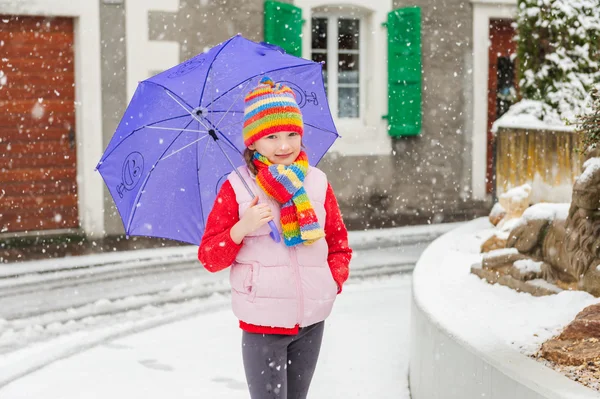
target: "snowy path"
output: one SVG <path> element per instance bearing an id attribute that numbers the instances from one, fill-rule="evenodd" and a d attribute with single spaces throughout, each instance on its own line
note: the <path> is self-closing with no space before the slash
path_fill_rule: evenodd
<path id="1" fill-rule="evenodd" d="M 30 318 L 71 308 L 81 307 L 102 300 L 113 301 L 138 295 L 155 295 L 196 278 L 201 278 L 206 285 L 212 285 L 223 279 L 223 274 L 213 275 L 204 271 L 196 259 L 165 266 L 158 265 L 127 269 L 117 266 L 108 266 L 112 270 L 100 272 L 92 269 L 74 270 L 64 273 L 62 278 L 50 281 L 46 275 L 38 276 L 28 276 L 18 279 L 0 279 L 0 319 L 10 320 Z M 407 245 L 384 248 L 362 249 L 355 252 L 355 258 L 351 266 L 354 272 L 365 271 L 364 275 L 380 275 L 412 270 L 420 255 L 430 242 L 426 241 Z M 99 312 L 87 313 L 81 317 L 106 313 L 103 309 Z M 172 297 L 173 301 L 188 299 L 187 297 Z M 206 296 L 205 292 L 201 291 L 195 296 Z M 20 280 L 33 280 L 26 284 Z"/>
<path id="2" fill-rule="evenodd" d="M 20 379 L 0 389 L 0 396 L 4 399 L 35 398 L 53 399 L 138 398 L 247 398 L 240 348 L 241 333 L 232 312 L 227 308 L 156 328 L 108 342 L 72 357 L 59 361 Z M 407 379 L 410 302 L 410 275 L 397 275 L 364 281 L 351 282 L 344 288 L 326 325 L 324 343 L 310 395 L 314 398 L 385 398 L 408 399 Z"/>
<path id="3" fill-rule="evenodd" d="M 217 293 L 226 294 L 230 291 L 227 272 L 212 274 L 205 271 L 198 261 L 170 265 L 158 271 L 154 268 L 123 270 L 119 276 L 112 275 L 108 277 L 103 273 L 84 275 L 51 281 L 44 281 L 33 287 L 27 287 L 18 281 L 12 286 L 0 287 L 0 386 L 3 385 L 1 356 L 25 347 L 77 331 L 90 330 L 132 319 L 142 319 L 149 316 L 145 311 L 150 307 L 153 315 L 160 314 L 165 305 L 175 305 L 192 300 L 201 300 Z M 383 248 L 366 248 L 355 251 L 351 265 L 350 280 L 362 279 L 385 275 L 410 272 L 429 242 L 418 242 L 412 244 Z M 43 276 L 24 276 L 30 278 Z"/>

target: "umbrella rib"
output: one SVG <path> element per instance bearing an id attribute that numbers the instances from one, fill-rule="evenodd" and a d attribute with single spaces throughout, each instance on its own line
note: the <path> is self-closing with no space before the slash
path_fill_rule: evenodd
<path id="1" fill-rule="evenodd" d="M 175 97 L 166 89 L 165 88 L 165 92 L 185 110 L 186 110 L 193 119 L 197 121 L 208 130 L 209 130 L 208 126 L 207 126 L 199 119 L 197 117 L 194 113 L 188 110 L 187 109 L 184 105 L 179 102 L 176 97 Z"/>
<path id="2" fill-rule="evenodd" d="M 148 80 L 147 80 L 142 83 L 147 83 L 155 85 L 161 88 L 174 99 L 173 95 L 174 96 L 176 96 L 183 102 L 191 109 L 193 109 L 185 100 L 178 96 L 166 87 L 165 86 L 155 82 Z M 191 112 L 177 100 L 174 101 L 176 101 L 183 107 L 185 111 L 191 114 Z"/>
<path id="3" fill-rule="evenodd" d="M 187 108 L 188 106 L 191 110 L 192 107 L 186 102 L 170 90 L 164 86 L 160 84 L 150 81 L 144 81 L 153 84 L 162 88 L 169 97 L 170 97 L 186 111 L 192 118 L 200 123 L 208 130 L 208 127 L 199 119 L 197 117 L 194 113 Z M 177 99 L 178 97 L 181 101 L 181 102 Z M 183 105 L 182 102 L 186 104 L 187 105 Z"/>
<path id="4" fill-rule="evenodd" d="M 211 105 L 214 101 L 214 94 L 215 96 L 214 84 L 212 79 L 212 77 L 210 81 L 211 91 Z M 212 69 L 212 62 L 211 65 L 208 72 L 207 71 L 207 76 L 206 80 L 210 79 L 209 78 L 209 74 Z M 203 94 L 202 94 L 199 102 L 200 102 L 199 106 L 201 106 L 201 105 Z M 214 63 L 214 58 L 213 61 Z M 216 59 L 216 56 L 215 57 Z M 207 109 L 208 111 L 208 108 Z"/>
<path id="5" fill-rule="evenodd" d="M 104 154 L 102 158 L 96 167 L 96 171 L 98 168 L 106 158 L 112 154 L 124 141 L 130 137 L 135 133 L 138 131 L 156 124 L 176 119 L 189 116 L 189 114 L 185 114 L 187 115 L 182 115 L 155 122 L 151 124 L 142 126 L 132 131 L 118 143 L 115 146 L 110 152 Z"/>
<path id="6" fill-rule="evenodd" d="M 219 130 L 216 131 L 224 138 L 226 143 L 230 148 L 234 150 L 241 155 L 243 155 L 242 154 L 236 146 L 231 143 L 225 134 L 224 134 Z"/>
<path id="7" fill-rule="evenodd" d="M 226 110 L 209 110 L 208 113 L 215 113 L 230 112 L 230 111 L 230 110 L 224 111 Z M 232 112 L 237 113 L 242 113 L 245 111 L 241 110 L 233 110 L 235 111 L 231 111 Z"/>
<path id="8" fill-rule="evenodd" d="M 207 108 L 215 102 L 245 82 L 254 78 L 261 75 L 265 75 L 272 72 L 276 72 L 281 70 L 290 69 L 307 66 L 314 64 L 318 64 L 315 62 L 310 62 L 304 64 L 284 67 L 271 70 L 262 72 L 258 74 L 254 75 L 243 80 L 237 84 L 233 86 L 215 99 L 212 103 L 207 105 Z"/>
<path id="9" fill-rule="evenodd" d="M 227 115 L 231 109 L 237 102 L 245 92 L 245 90 L 248 85 L 250 81 L 249 79 L 241 90 L 239 95 L 237 97 L 231 104 L 229 108 L 222 116 L 215 126 L 215 128 L 218 128 L 220 124 Z"/>
<path id="10" fill-rule="evenodd" d="M 171 147 L 176 140 L 183 134 L 183 130 L 170 144 L 161 155 L 158 160 L 154 164 L 146 176 L 143 183 L 140 188 L 136 195 L 134 202 L 133 201 L 134 206 L 133 210 L 130 215 L 125 229 L 125 233 L 129 236 L 129 230 L 133 221 L 134 216 L 138 208 L 139 200 L 152 173 L 158 164 L 159 164 L 160 160 L 164 155 Z M 184 128 L 185 129 L 192 123 L 191 119 Z"/>
<path id="11" fill-rule="evenodd" d="M 305 125 L 310 126 L 314 128 L 318 129 L 322 131 L 336 135 L 338 137 L 340 137 L 338 133 L 327 129 L 324 129 L 320 127 L 307 123 L 304 123 Z"/>
<path id="12" fill-rule="evenodd" d="M 161 161 L 167 159 L 172 156 L 190 146 L 210 136 L 206 135 L 202 137 L 196 140 L 195 140 L 181 148 L 160 159 Z"/>
<path id="13" fill-rule="evenodd" d="M 158 121 L 150 123 L 150 124 L 143 126 L 145 127 L 155 125 L 159 123 L 165 122 L 173 120 L 180 118 L 187 117 L 190 115 L 188 114 L 183 114 L 185 115 L 181 115 L 174 117 L 173 117 Z"/>
<path id="14" fill-rule="evenodd" d="M 203 133 L 208 133 L 207 131 L 203 131 L 190 129 L 172 128 L 163 127 L 151 126 L 145 126 L 146 128 L 158 130 L 163 130 L 182 131 L 192 132 Z"/>
<path id="15" fill-rule="evenodd" d="M 226 41 L 220 50 L 219 48 L 219 50 L 211 62 L 211 63 L 207 71 L 206 77 L 205 77 L 202 90 L 200 95 L 199 100 L 198 106 L 201 106 L 203 96 L 206 85 L 206 81 L 214 63 L 217 58 L 220 54 L 220 52 L 235 38 L 239 36 L 235 36 Z"/>
<path id="16" fill-rule="evenodd" d="M 244 123 L 244 120 L 242 120 L 242 121 L 231 124 L 223 127 L 220 127 L 218 128 L 223 130 L 233 126 L 238 125 Z"/>
<path id="17" fill-rule="evenodd" d="M 211 122 L 207 120 L 209 124 L 211 124 L 216 131 L 217 132 L 221 135 L 226 142 L 232 149 L 236 151 L 241 155 L 242 155 L 241 151 L 232 143 L 231 142 L 228 137 L 215 126 Z"/>
<path id="18" fill-rule="evenodd" d="M 204 212 L 203 208 L 201 191 L 200 186 L 200 172 L 201 166 L 199 163 L 198 157 L 196 157 L 197 169 L 197 179 L 200 203 L 201 220 L 203 225 L 205 226 L 204 223 Z M 205 156 L 208 149 L 208 146 L 210 142 L 211 141 L 207 141 L 202 158 L 203 160 Z"/>

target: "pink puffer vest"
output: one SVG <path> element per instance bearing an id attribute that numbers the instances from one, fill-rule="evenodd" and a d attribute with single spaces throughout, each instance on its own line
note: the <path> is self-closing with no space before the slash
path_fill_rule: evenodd
<path id="1" fill-rule="evenodd" d="M 291 328 L 298 324 L 301 328 L 321 321 L 329 316 L 337 294 L 337 286 L 330 271 L 327 260 L 328 254 L 328 246 L 325 237 L 308 246 L 302 244 L 292 247 L 287 247 L 282 238 L 280 243 L 276 243 L 269 235 L 270 227 L 266 225 L 244 238 L 243 245 L 231 267 L 230 274 L 233 313 L 243 322 L 255 325 L 274 327 Z M 322 171 L 311 167 L 304 181 L 304 187 L 318 218 L 320 224 L 324 228 L 326 215 L 324 206 L 327 187 L 327 177 Z M 245 165 L 238 169 L 253 192 L 258 194 L 260 203 L 267 203 L 271 205 L 272 213 L 281 237 L 280 204 L 266 195 L 258 186 L 254 177 Z M 252 199 L 236 173 L 230 173 L 229 180 L 235 192 L 241 217 L 248 208 Z"/>

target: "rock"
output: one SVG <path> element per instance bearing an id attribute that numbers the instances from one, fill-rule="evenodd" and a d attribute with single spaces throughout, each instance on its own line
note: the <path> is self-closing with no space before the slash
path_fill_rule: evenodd
<path id="1" fill-rule="evenodd" d="M 507 211 L 504 218 L 497 226 L 501 231 L 494 235 L 498 237 L 509 232 L 506 244 L 506 251 L 499 254 L 492 253 L 503 243 L 497 238 L 491 238 L 482 245 L 482 251 L 487 252 L 483 257 L 479 271 L 473 273 L 481 276 L 488 271 L 497 275 L 496 280 L 500 283 L 505 280 L 516 289 L 523 290 L 522 285 L 513 282 L 518 281 L 525 282 L 529 280 L 542 278 L 547 282 L 563 289 L 575 289 L 584 290 L 595 296 L 600 296 L 600 217 L 600 156 L 587 159 L 584 171 L 574 184 L 571 204 L 539 204 L 527 209 L 530 188 L 522 187 L 500 198 L 500 205 Z M 529 259 L 535 262 L 540 262 L 541 267 L 534 273 L 517 270 L 512 264 L 519 259 Z M 522 213 L 526 208 L 527 212 L 522 217 L 507 224 L 505 221 Z M 594 325 L 589 320 L 587 325 Z"/>
<path id="2" fill-rule="evenodd" d="M 496 226 L 500 223 L 500 221 L 504 218 L 506 214 L 506 210 L 498 203 L 496 203 L 493 207 L 490 213 L 489 217 L 490 223 Z"/>
<path id="3" fill-rule="evenodd" d="M 594 338 L 582 340 L 566 340 L 552 339 L 544 343 L 540 350 L 540 356 L 557 364 L 577 366 L 600 360 L 600 341 Z"/>
<path id="4" fill-rule="evenodd" d="M 550 221 L 545 219 L 535 219 L 529 221 L 514 228 L 511 232 L 507 241 L 507 247 L 511 248 L 515 248 L 522 253 L 527 253 L 533 251 L 539 244 L 542 238 L 545 234 Z"/>
<path id="5" fill-rule="evenodd" d="M 522 281 L 526 281 L 541 278 L 542 276 L 541 264 L 538 269 L 534 270 L 528 270 L 522 267 L 518 267 L 518 262 L 532 262 L 532 259 L 523 259 L 512 263 L 514 265 L 508 269 L 508 273 L 514 278 Z"/>
<path id="6" fill-rule="evenodd" d="M 573 187 L 572 202 L 580 208 L 591 210 L 597 210 L 600 206 L 600 158 L 596 157 L 594 158 L 589 158 L 584 164 L 586 167 L 583 172 L 575 182 Z"/>
<path id="7" fill-rule="evenodd" d="M 567 327 L 563 331 L 558 338 L 560 340 L 578 340 L 592 338 L 600 339 L 600 304 L 594 304 L 583 309 Z"/>
<path id="8" fill-rule="evenodd" d="M 600 147 L 595 147 L 597 148 L 587 150 L 585 153 L 585 156 L 584 161 L 586 161 L 589 159 L 597 157 L 600 157 Z"/>
<path id="9" fill-rule="evenodd" d="M 600 263 L 596 262 L 593 266 L 588 269 L 580 283 L 580 289 L 581 289 L 597 297 L 600 297 L 600 271 L 596 268 L 600 267 Z"/>
<path id="10" fill-rule="evenodd" d="M 554 337 L 543 344 L 540 350 L 540 355 L 546 359 L 562 365 L 572 365 L 576 366 L 600 360 L 600 304 L 594 304 L 583 309 L 558 337 Z"/>
<path id="11" fill-rule="evenodd" d="M 502 194 L 500 196 L 498 200 L 499 203 L 506 213 L 499 226 L 509 220 L 522 217 L 524 211 L 529 207 L 531 195 L 531 187 L 528 183 L 521 186 L 513 188 Z"/>
<path id="12" fill-rule="evenodd" d="M 493 251 L 485 254 L 482 258 L 482 267 L 492 269 L 500 267 L 511 266 L 516 261 L 524 259 L 530 259 L 525 255 L 521 254 L 517 252 L 501 251 Z"/>
<path id="13" fill-rule="evenodd" d="M 530 281 L 524 281 L 516 279 L 511 276 L 500 271 L 482 268 L 477 265 L 471 268 L 471 273 L 476 275 L 491 284 L 495 284 L 495 283 L 506 286 L 516 291 L 528 293 L 534 296 L 543 296 L 552 295 L 561 291 L 558 287 L 544 286 L 534 284 Z"/>
<path id="14" fill-rule="evenodd" d="M 527 184 L 511 189 L 500 195 L 499 200 L 493 207 L 489 215 L 490 222 L 495 226 L 501 227 L 506 222 L 513 219 L 520 218 L 529 205 L 531 194 L 531 186 Z"/>
<path id="15" fill-rule="evenodd" d="M 485 253 L 499 249 L 502 249 L 506 247 L 506 244 L 507 240 L 501 238 L 496 235 L 493 235 L 481 245 L 481 253 Z"/>

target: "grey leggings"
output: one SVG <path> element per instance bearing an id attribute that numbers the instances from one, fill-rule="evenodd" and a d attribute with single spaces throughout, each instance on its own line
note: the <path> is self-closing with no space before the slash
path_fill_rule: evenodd
<path id="1" fill-rule="evenodd" d="M 324 328 L 324 321 L 300 329 L 299 335 L 282 335 L 254 334 L 243 331 L 242 344 L 242 352 L 245 371 L 251 399 L 305 399 L 314 373 L 320 350 Z"/>

